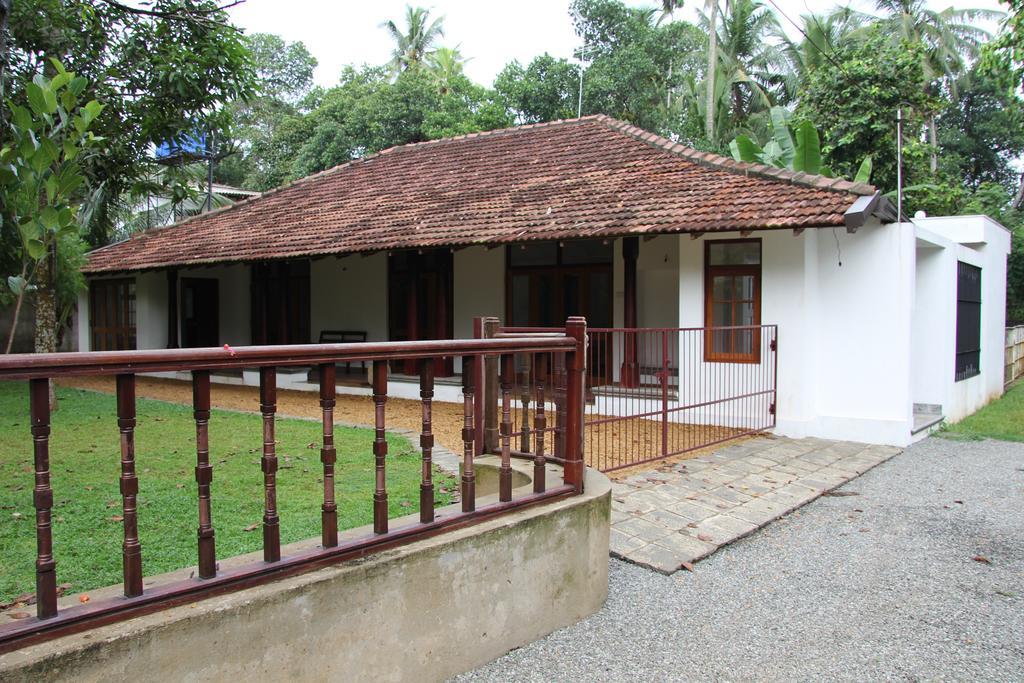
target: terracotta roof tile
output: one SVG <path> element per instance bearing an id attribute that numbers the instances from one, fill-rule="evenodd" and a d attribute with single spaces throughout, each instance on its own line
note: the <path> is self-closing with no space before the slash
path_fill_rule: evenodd
<path id="1" fill-rule="evenodd" d="M 843 225 L 843 215 L 859 194 L 873 193 L 871 186 L 804 175 L 699 152 L 603 115 L 405 145 L 378 152 L 175 225 L 142 232 L 123 242 L 90 252 L 85 272 L 101 273 L 220 262 L 239 262 L 396 249 L 500 243 L 650 233 L 707 232 L 745 229 Z"/>

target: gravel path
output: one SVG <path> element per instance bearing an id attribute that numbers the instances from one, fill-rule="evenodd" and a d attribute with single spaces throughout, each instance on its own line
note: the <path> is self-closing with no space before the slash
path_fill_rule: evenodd
<path id="1" fill-rule="evenodd" d="M 860 495 L 823 497 L 698 564 L 695 573 L 680 572 L 670 577 L 618 561 L 611 561 L 610 598 L 600 613 L 459 678 L 466 681 L 848 680 L 1024 680 L 1024 445 L 992 441 L 964 442 L 930 438 L 839 489 Z"/>

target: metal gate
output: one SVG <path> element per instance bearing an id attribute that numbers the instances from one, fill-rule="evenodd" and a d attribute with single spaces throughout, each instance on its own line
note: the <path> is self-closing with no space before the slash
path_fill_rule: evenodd
<path id="1" fill-rule="evenodd" d="M 584 424 L 584 451 L 587 465 L 606 472 L 634 466 L 772 429 L 776 425 L 778 333 L 775 325 L 707 328 L 588 328 Z M 539 406 L 547 416 L 542 430 L 549 433 L 548 448 L 561 450 L 559 423 L 563 373 L 556 355 L 542 364 L 515 364 L 502 391 L 498 387 L 496 367 L 493 401 L 496 410 L 499 397 L 506 388 L 510 395 L 510 429 L 521 453 L 529 452 Z M 513 336 L 527 334 L 562 333 L 561 329 L 501 327 L 494 318 L 481 324 L 482 336 Z M 496 446 L 499 419 L 496 412 L 493 416 L 480 415 L 481 421 L 491 424 L 490 451 Z M 542 404 L 538 404 L 536 389 L 540 388 Z"/>

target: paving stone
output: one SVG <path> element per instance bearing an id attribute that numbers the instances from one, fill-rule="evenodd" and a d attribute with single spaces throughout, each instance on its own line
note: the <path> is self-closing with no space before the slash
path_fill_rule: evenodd
<path id="1" fill-rule="evenodd" d="M 645 541 L 629 535 L 613 527 L 610 531 L 609 546 L 610 552 L 615 555 L 621 557 L 628 557 L 630 553 L 648 544 Z"/>
<path id="2" fill-rule="evenodd" d="M 682 501 L 668 508 L 668 510 L 687 519 L 689 522 L 698 522 L 718 514 L 718 511 L 707 507 L 692 501 Z"/>
<path id="3" fill-rule="evenodd" d="M 645 515 L 644 519 L 653 521 L 662 526 L 673 531 L 677 531 L 687 526 L 692 520 L 679 515 L 666 509 L 659 509 Z"/>
<path id="4" fill-rule="evenodd" d="M 648 544 L 631 552 L 624 558 L 641 566 L 649 568 L 665 574 L 671 574 L 679 569 L 682 561 L 676 552 L 667 548 L 654 544 Z"/>
<path id="5" fill-rule="evenodd" d="M 613 497 L 612 504 L 614 508 L 630 514 L 644 514 L 656 509 L 656 505 L 648 501 L 641 499 L 634 499 L 637 494 L 634 494 L 622 497 Z"/>
<path id="6" fill-rule="evenodd" d="M 692 536 L 682 533 L 673 533 L 659 539 L 652 544 L 667 549 L 675 555 L 677 569 L 682 562 L 694 562 L 707 556 L 717 549 L 718 545 L 702 541 Z"/>
<path id="7" fill-rule="evenodd" d="M 615 522 L 623 521 L 632 517 L 632 515 L 619 509 L 613 505 L 610 516 L 610 520 L 612 524 L 617 523 Z"/>
<path id="8" fill-rule="evenodd" d="M 731 509 L 736 506 L 734 503 L 725 500 L 709 493 L 702 493 L 692 500 L 698 503 L 705 506 L 719 511 L 723 511 Z"/>
<path id="9" fill-rule="evenodd" d="M 721 514 L 699 522 L 696 529 L 688 528 L 683 532 L 701 540 L 701 535 L 711 538 L 711 542 L 717 545 L 729 543 L 755 530 L 759 525 L 740 519 Z"/>
<path id="10" fill-rule="evenodd" d="M 613 528 L 647 542 L 653 541 L 673 531 L 648 519 L 636 517 L 635 518 L 614 524 Z"/>
<path id="11" fill-rule="evenodd" d="M 735 488 L 730 488 L 735 485 L 731 484 L 711 490 L 709 494 L 735 505 L 739 505 L 744 503 L 753 499 L 752 496 Z"/>
<path id="12" fill-rule="evenodd" d="M 728 512 L 729 516 L 762 526 L 790 511 L 790 508 L 776 500 L 767 500 L 763 498 L 758 498 L 746 504 L 739 506 Z"/>

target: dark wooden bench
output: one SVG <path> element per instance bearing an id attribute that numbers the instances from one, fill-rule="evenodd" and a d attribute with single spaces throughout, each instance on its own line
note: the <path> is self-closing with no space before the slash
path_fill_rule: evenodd
<path id="1" fill-rule="evenodd" d="M 367 332 L 359 330 L 322 330 L 319 335 L 319 343 L 363 343 L 367 341 Z M 350 371 L 351 362 L 345 362 L 346 372 Z M 361 368 L 365 370 L 366 366 L 365 361 L 360 361 Z"/>

